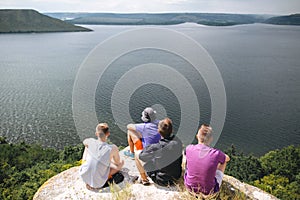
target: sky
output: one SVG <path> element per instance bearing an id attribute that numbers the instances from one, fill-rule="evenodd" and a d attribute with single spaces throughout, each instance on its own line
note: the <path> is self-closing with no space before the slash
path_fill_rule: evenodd
<path id="1" fill-rule="evenodd" d="M 278 14 L 283 15 L 296 13 L 300 13 L 300 0 L 0 0 L 0 9 L 22 9 L 26 8 L 33 9 L 43 12 L 103 12 L 126 13 L 135 13 L 144 12 L 151 13 L 174 12 L 195 12 L 218 13 L 230 13 L 253 14 Z"/>

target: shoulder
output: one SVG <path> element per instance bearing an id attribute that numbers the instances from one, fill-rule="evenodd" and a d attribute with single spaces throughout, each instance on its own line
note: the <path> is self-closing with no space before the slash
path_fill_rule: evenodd
<path id="1" fill-rule="evenodd" d="M 181 146 L 182 148 L 182 141 L 176 136 L 172 136 L 170 141 L 168 142 L 171 144 L 177 146 Z"/>
<path id="2" fill-rule="evenodd" d="M 133 124 L 136 129 L 143 127 L 147 124 L 145 123 L 136 123 L 138 124 Z"/>
<path id="3" fill-rule="evenodd" d="M 119 152 L 119 150 L 117 146 L 113 144 L 109 144 L 108 147 L 108 152 L 109 150 L 111 154 L 118 154 Z"/>
<path id="4" fill-rule="evenodd" d="M 194 150 L 196 147 L 196 145 L 191 144 L 187 146 L 186 145 L 186 150 Z"/>
<path id="5" fill-rule="evenodd" d="M 173 140 L 179 143 L 182 143 L 182 141 L 180 140 L 181 139 L 176 136 L 175 137 L 174 135 Z"/>
<path id="6" fill-rule="evenodd" d="M 156 150 L 164 148 L 163 147 L 161 143 L 161 141 L 158 142 L 160 143 L 150 144 L 146 147 L 143 149 L 147 152 L 148 151 L 155 151 Z"/>
<path id="7" fill-rule="evenodd" d="M 172 146 L 173 146 L 172 149 L 173 147 L 176 151 L 180 151 L 181 155 L 182 154 L 183 148 L 183 144 L 181 140 L 177 137 L 176 136 L 172 139 L 171 143 L 173 143 Z"/>
<path id="8" fill-rule="evenodd" d="M 97 140 L 94 138 L 87 138 L 82 141 L 84 142 L 88 142 Z"/>
<path id="9" fill-rule="evenodd" d="M 109 144 L 110 148 L 115 151 L 117 150 L 118 152 L 118 147 L 114 144 Z"/>
<path id="10" fill-rule="evenodd" d="M 156 128 L 158 127 L 159 121 L 160 120 L 156 120 L 151 122 L 146 122 L 145 125 L 149 127 Z"/>
<path id="11" fill-rule="evenodd" d="M 219 156 L 224 157 L 225 157 L 225 153 L 218 149 L 212 148 L 214 153 Z"/>
<path id="12" fill-rule="evenodd" d="M 220 154 L 224 154 L 221 150 L 216 148 L 212 148 L 214 152 L 216 152 Z"/>
<path id="13" fill-rule="evenodd" d="M 189 153 L 194 151 L 195 149 L 195 145 L 191 144 L 187 146 L 186 145 L 185 151 L 184 149 L 185 154 L 189 154 Z"/>
<path id="14" fill-rule="evenodd" d="M 92 145 L 97 142 L 97 140 L 93 138 L 86 138 L 85 140 L 84 138 L 83 144 L 86 145 Z"/>
<path id="15" fill-rule="evenodd" d="M 159 120 L 154 120 L 154 121 L 150 123 L 157 125 L 159 124 Z"/>

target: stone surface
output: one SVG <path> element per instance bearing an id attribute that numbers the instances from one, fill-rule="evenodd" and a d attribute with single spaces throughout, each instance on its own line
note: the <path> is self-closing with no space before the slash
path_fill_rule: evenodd
<path id="1" fill-rule="evenodd" d="M 91 191 L 87 189 L 84 182 L 80 179 L 78 171 L 80 167 L 73 167 L 53 177 L 43 184 L 36 193 L 33 199 L 36 200 L 42 200 L 81 199 L 123 199 L 122 197 L 114 196 L 120 194 L 117 192 L 111 192 L 109 187 L 99 191 Z M 152 183 L 150 186 L 144 186 L 141 184 L 132 184 L 132 177 L 139 175 L 134 160 L 128 157 L 124 156 L 123 151 L 129 148 L 125 148 L 120 154 L 121 157 L 125 162 L 122 172 L 125 177 L 125 181 L 111 189 L 117 191 L 123 190 L 132 195 L 130 199 L 146 200 L 149 199 L 161 199 L 168 200 L 179 199 L 179 190 L 176 186 L 172 187 L 162 187 Z M 278 200 L 275 197 L 253 186 L 243 183 L 232 177 L 224 175 L 224 183 L 228 183 L 229 185 L 245 194 L 249 199 L 258 200 Z"/>
<path id="2" fill-rule="evenodd" d="M 233 187 L 246 195 L 249 199 L 256 200 L 277 200 L 279 199 L 262 190 L 258 188 L 248 184 L 242 182 L 235 178 L 230 176 L 224 175 L 223 181 L 230 184 Z"/>
<path id="3" fill-rule="evenodd" d="M 78 171 L 80 167 L 73 167 L 51 178 L 41 186 L 34 196 L 33 200 L 47 200 L 76 199 L 115 199 L 111 192 L 110 193 L 110 188 L 106 188 L 100 191 L 91 191 L 87 189 L 84 182 L 80 179 Z M 135 161 L 128 157 L 124 156 L 123 152 L 123 151 L 128 149 L 127 148 L 120 152 L 121 159 L 123 159 L 125 163 L 122 172 L 125 177 L 125 181 L 112 188 L 117 191 L 121 189 L 129 190 L 133 195 L 131 199 L 138 199 L 140 200 L 152 198 L 157 199 L 164 197 L 164 199 L 174 199 L 178 192 L 176 187 L 161 187 L 153 183 L 149 186 L 144 186 L 141 184 L 132 184 L 131 180 L 134 176 L 138 176 L 139 174 L 135 166 Z M 131 186 L 125 186 L 128 182 Z"/>

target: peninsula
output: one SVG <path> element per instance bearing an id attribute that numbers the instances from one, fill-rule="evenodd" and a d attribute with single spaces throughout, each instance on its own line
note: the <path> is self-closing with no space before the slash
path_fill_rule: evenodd
<path id="1" fill-rule="evenodd" d="M 34 10 L 28 9 L 0 9 L 0 33 L 30 33 L 32 32 L 36 33 L 41 32 L 64 32 L 87 31 L 92 31 L 86 28 L 74 25 L 61 20 L 44 15 Z"/>

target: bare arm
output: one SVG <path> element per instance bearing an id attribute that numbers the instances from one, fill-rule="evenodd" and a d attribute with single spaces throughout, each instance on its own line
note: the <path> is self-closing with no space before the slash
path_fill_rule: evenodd
<path id="1" fill-rule="evenodd" d="M 112 148 L 110 156 L 111 160 L 111 167 L 119 170 L 123 167 L 124 163 L 124 160 L 121 160 L 119 155 L 119 151 L 117 147 L 118 146 L 113 145 Z"/>
<path id="2" fill-rule="evenodd" d="M 225 155 L 226 157 L 225 162 L 229 162 L 230 161 L 230 157 L 226 154 Z"/>

